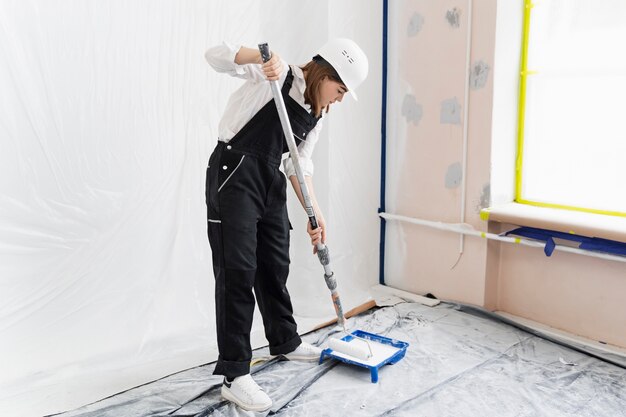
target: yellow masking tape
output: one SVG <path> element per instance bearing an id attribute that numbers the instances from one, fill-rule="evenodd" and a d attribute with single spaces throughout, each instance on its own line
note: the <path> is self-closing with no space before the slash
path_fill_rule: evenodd
<path id="1" fill-rule="evenodd" d="M 488 221 L 490 213 L 488 209 L 482 209 L 480 212 L 480 219 L 484 221 Z"/>
<path id="2" fill-rule="evenodd" d="M 604 215 L 622 217 L 626 217 L 626 213 L 622 212 L 602 210 L 597 209 L 585 208 L 556 204 L 540 202 L 533 201 L 521 199 L 516 202 L 523 204 L 540 207 L 560 209 L 574 211 Z"/>
<path id="3" fill-rule="evenodd" d="M 515 170 L 516 174 L 515 183 L 515 201 L 521 204 L 526 204 L 535 206 L 570 210 L 611 216 L 626 217 L 626 213 L 613 211 L 584 208 L 525 200 L 522 196 L 523 161 L 524 141 L 524 132 L 526 97 L 526 84 L 528 75 L 536 74 L 537 71 L 528 70 L 528 52 L 530 31 L 531 9 L 536 5 L 530 0 L 525 0 L 525 5 L 523 21 L 523 26 L 522 43 L 520 65 L 520 82 L 518 112 L 518 128 L 517 153 Z"/>
<path id="4" fill-rule="evenodd" d="M 526 79 L 528 72 L 527 66 L 530 23 L 530 11 L 534 4 L 529 0 L 525 0 L 525 6 L 523 22 L 523 30 L 520 66 L 520 83 L 519 92 L 518 115 L 518 128 L 517 153 L 515 170 L 516 174 L 515 187 L 515 200 L 519 202 L 522 198 L 521 194 L 522 190 L 522 176 L 523 154 L 524 142 L 523 144 L 524 132 L 525 109 L 526 101 Z"/>

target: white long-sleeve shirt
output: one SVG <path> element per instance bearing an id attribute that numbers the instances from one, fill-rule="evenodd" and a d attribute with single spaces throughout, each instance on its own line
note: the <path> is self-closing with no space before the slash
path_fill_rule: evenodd
<path id="1" fill-rule="evenodd" d="M 271 88 L 259 64 L 239 65 L 235 63 L 235 57 L 241 46 L 225 42 L 222 44 L 208 49 L 205 54 L 206 61 L 217 71 L 246 80 L 245 84 L 235 91 L 229 99 L 223 116 L 218 127 L 218 140 L 227 142 L 267 103 L 273 98 Z M 298 147 L 300 162 L 304 175 L 313 177 L 314 167 L 311 157 L 322 126 L 321 118 L 314 128 L 307 136 L 306 140 L 300 143 Z M 292 71 L 294 78 L 289 95 L 305 109 L 310 112 L 311 107 L 305 103 L 304 94 L 306 86 L 302 70 L 296 66 L 292 66 Z M 296 175 L 291 157 L 287 157 L 283 163 L 285 174 L 289 177 Z M 280 86 L 284 83 L 289 69 L 288 63 L 281 59 L 284 68 L 279 81 Z"/>

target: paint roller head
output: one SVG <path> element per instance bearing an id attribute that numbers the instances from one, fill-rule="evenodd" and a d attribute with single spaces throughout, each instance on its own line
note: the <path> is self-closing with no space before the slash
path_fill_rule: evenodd
<path id="1" fill-rule="evenodd" d="M 356 358 L 362 360 L 366 360 L 372 357 L 371 351 L 368 347 L 364 346 L 360 346 L 356 343 L 350 343 L 340 339 L 330 338 L 328 343 L 330 348 L 334 351 Z M 358 342 L 358 339 L 353 339 L 353 342 Z"/>

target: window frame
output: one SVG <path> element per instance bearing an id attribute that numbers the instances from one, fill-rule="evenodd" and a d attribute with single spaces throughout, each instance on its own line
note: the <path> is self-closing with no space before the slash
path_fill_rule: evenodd
<path id="1" fill-rule="evenodd" d="M 528 77 L 537 72 L 528 68 L 528 55 L 530 32 L 531 16 L 531 12 L 534 5 L 532 0 L 524 0 L 521 53 L 520 60 L 519 91 L 518 101 L 516 158 L 515 161 L 515 173 L 514 202 L 532 206 L 573 211 L 596 214 L 620 217 L 626 217 L 626 212 L 590 208 L 573 206 L 554 203 L 535 201 L 524 198 L 522 194 L 523 165 L 524 157 L 524 139 L 526 112 L 526 90 Z"/>

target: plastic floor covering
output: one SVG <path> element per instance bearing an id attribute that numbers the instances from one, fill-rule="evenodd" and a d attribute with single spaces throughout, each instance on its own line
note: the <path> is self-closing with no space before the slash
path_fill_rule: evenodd
<path id="1" fill-rule="evenodd" d="M 252 368 L 253 377 L 273 399 L 273 407 L 264 413 L 246 412 L 223 400 L 220 395 L 222 377 L 212 375 L 214 363 L 180 372 L 73 411 L 56 415 L 61 417 L 218 416 L 438 416 L 472 417 L 539 416 L 602 416 L 613 417 L 626 416 L 626 368 L 539 337 L 468 307 L 445 303 L 432 308 L 414 303 L 402 303 L 394 306 L 373 309 L 350 320 L 350 330 L 359 329 L 410 343 L 405 357 L 397 363 L 380 368 L 378 383 L 371 383 L 369 371 L 364 368 L 328 360 L 321 364 L 273 360 L 261 361 Z M 303 336 L 307 342 L 326 347 L 328 336 L 339 336 L 336 327 L 328 327 Z M 267 347 L 254 352 L 255 359 L 268 356 Z"/>

